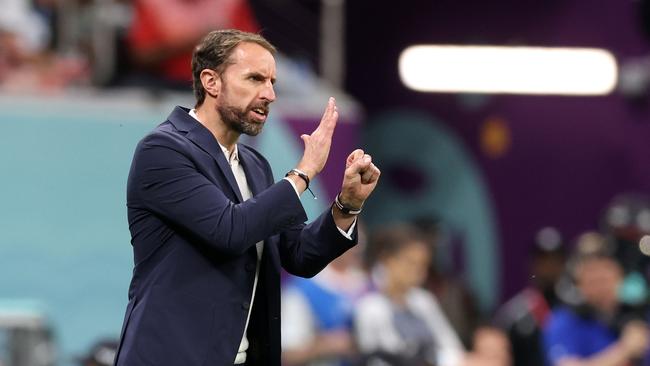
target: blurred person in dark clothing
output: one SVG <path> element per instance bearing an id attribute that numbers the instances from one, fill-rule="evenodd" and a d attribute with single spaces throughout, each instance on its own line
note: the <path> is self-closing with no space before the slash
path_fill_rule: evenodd
<path id="1" fill-rule="evenodd" d="M 650 234 L 650 199 L 647 195 L 636 193 L 624 193 L 612 198 L 605 211 L 602 224 L 604 232 L 613 249 L 613 254 L 623 267 L 625 275 L 620 297 L 624 303 L 632 306 L 644 304 L 650 295 L 648 291 L 648 276 L 650 268 L 650 249 L 639 246 L 640 239 L 645 235 Z"/>
<path id="2" fill-rule="evenodd" d="M 542 340 L 542 332 L 552 308 L 559 303 L 556 286 L 564 271 L 566 260 L 566 255 L 559 232 L 553 228 L 544 228 L 538 232 L 535 239 L 530 262 L 531 278 L 529 285 L 504 304 L 497 312 L 496 323 L 507 332 L 512 346 L 514 364 L 518 366 L 543 366 L 545 362 Z"/>
<path id="3" fill-rule="evenodd" d="M 650 339 L 645 314 L 635 315 L 624 310 L 618 296 L 623 277 L 623 270 L 620 265 L 611 255 L 611 251 L 600 234 L 594 233 L 585 233 L 579 239 L 569 267 L 582 301 L 580 304 L 572 306 L 566 305 L 554 309 L 544 332 L 545 351 L 549 364 L 556 366 L 622 366 L 639 364 L 648 349 Z"/>

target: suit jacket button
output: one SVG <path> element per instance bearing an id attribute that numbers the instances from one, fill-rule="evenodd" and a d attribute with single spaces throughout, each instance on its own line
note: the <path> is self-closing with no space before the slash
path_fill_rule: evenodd
<path id="1" fill-rule="evenodd" d="M 242 303 L 242 308 L 243 310 L 247 310 L 247 312 L 250 308 L 250 303 L 246 301 Z"/>
<path id="2" fill-rule="evenodd" d="M 245 266 L 245 270 L 248 272 L 252 272 L 255 271 L 256 265 L 252 263 L 247 263 Z"/>

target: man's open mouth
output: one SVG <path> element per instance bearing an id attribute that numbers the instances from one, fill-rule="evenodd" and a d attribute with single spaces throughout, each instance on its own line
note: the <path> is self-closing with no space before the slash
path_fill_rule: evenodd
<path id="1" fill-rule="evenodd" d="M 258 108 L 253 108 L 252 111 L 257 114 L 261 116 L 262 116 L 266 117 L 268 113 L 268 109 L 260 107 Z"/>

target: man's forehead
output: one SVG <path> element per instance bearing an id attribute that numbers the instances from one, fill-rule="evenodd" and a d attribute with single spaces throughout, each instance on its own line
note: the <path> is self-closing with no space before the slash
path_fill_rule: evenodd
<path id="1" fill-rule="evenodd" d="M 271 52 L 262 46 L 256 43 L 250 42 L 242 42 L 234 48 L 230 57 L 231 63 L 248 62 L 255 61 L 266 62 L 270 62 L 275 63 L 275 60 Z"/>

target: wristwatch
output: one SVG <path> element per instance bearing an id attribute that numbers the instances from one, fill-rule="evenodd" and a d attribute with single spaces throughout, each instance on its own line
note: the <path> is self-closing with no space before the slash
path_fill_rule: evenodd
<path id="1" fill-rule="evenodd" d="M 285 178 L 286 177 L 290 175 L 295 175 L 299 177 L 304 181 L 306 185 L 306 189 L 310 192 L 314 199 L 318 199 L 310 188 L 310 180 L 307 174 L 304 172 L 298 169 L 294 168 L 285 174 Z"/>
<path id="2" fill-rule="evenodd" d="M 344 205 L 340 200 L 340 192 L 336 197 L 334 203 L 340 211 L 341 210 L 344 214 L 353 215 L 357 215 L 361 213 L 362 211 L 362 207 L 358 208 L 352 208 Z"/>

